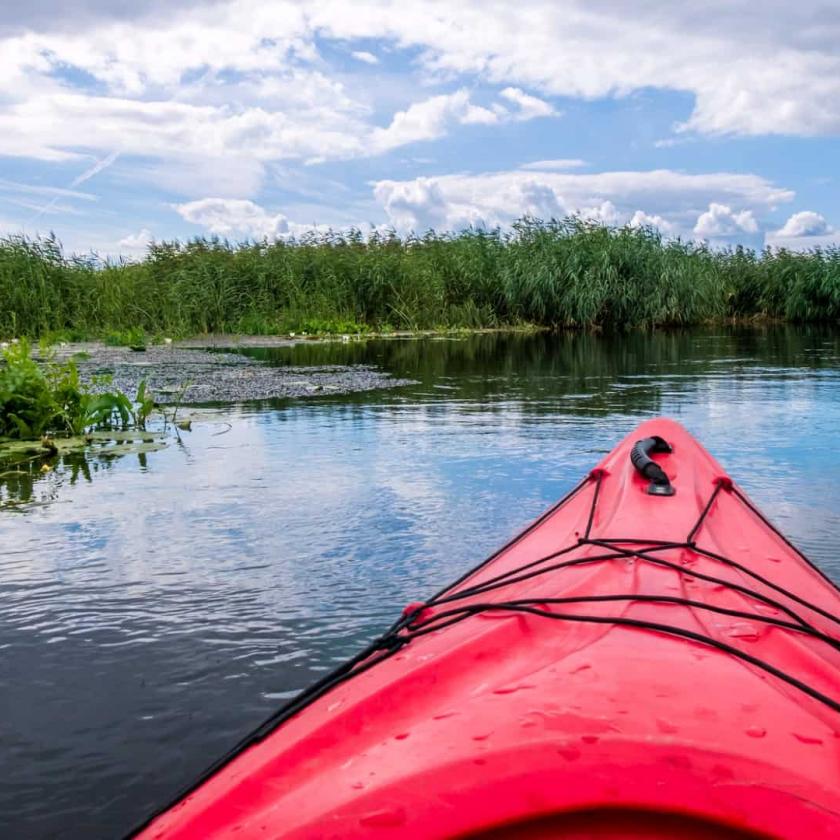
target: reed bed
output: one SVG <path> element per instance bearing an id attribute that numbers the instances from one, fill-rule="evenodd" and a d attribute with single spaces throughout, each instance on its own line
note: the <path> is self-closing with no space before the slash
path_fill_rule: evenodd
<path id="1" fill-rule="evenodd" d="M 552 221 L 520 220 L 510 232 L 476 230 L 402 238 L 394 234 L 328 233 L 290 241 L 233 243 L 215 238 L 153 244 L 142 261 L 117 263 L 65 255 L 56 239 L 0 238 L 0 337 L 57 335 L 75 339 L 131 331 L 175 336 L 214 332 L 263 334 L 344 332 L 397 329 L 471 328 L 529 324 L 558 328 L 621 328 L 686 325 L 730 319 L 767 318 L 806 322 L 840 320 L 840 247 L 797 252 L 739 249 L 718 251 L 699 243 L 665 240 L 652 229 L 610 228 L 572 218 Z"/>

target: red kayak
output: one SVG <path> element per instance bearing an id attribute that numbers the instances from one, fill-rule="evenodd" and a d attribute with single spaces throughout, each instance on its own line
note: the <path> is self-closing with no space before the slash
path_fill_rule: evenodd
<path id="1" fill-rule="evenodd" d="M 172 805 L 139 830 L 143 838 L 561 837 L 566 838 L 840 838 L 840 591 L 773 528 L 707 452 L 676 422 L 654 419 L 624 440 L 571 493 L 504 548 L 433 598 L 408 606 L 399 621 L 366 650 L 273 716 Z"/>

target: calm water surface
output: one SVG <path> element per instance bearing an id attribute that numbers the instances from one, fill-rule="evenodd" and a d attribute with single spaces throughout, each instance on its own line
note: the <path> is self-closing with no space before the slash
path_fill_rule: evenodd
<path id="1" fill-rule="evenodd" d="M 0 832 L 5 837 L 116 837 L 169 796 L 290 696 L 353 653 L 405 604 L 439 588 L 511 535 L 567 489 L 641 419 L 664 413 L 678 418 L 705 443 L 770 516 L 836 580 L 840 575 L 840 332 L 775 328 L 759 331 L 635 335 L 609 339 L 592 336 L 477 336 L 462 340 L 399 340 L 308 346 L 261 352 L 273 364 L 368 363 L 419 383 L 399 389 L 305 402 L 206 409 L 182 444 L 142 457 L 75 463 L 35 484 L 36 507 L 0 514 Z"/>

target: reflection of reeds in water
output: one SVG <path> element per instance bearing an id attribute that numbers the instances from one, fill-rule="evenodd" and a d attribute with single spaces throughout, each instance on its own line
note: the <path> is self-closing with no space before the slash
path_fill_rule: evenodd
<path id="1" fill-rule="evenodd" d="M 363 326 L 404 328 L 471 327 L 521 323 L 576 327 L 611 327 L 701 323 L 708 320 L 761 316 L 802 321 L 836 320 L 840 315 L 840 246 L 800 253 L 740 249 L 716 251 L 700 244 L 665 241 L 652 230 L 615 229 L 568 219 L 548 222 L 523 220 L 510 233 L 473 231 L 400 239 L 394 235 L 318 234 L 291 242 L 233 244 L 215 239 L 152 245 L 144 261 L 128 264 L 102 264 L 95 259 L 66 258 L 56 240 L 0 239 L 0 335 L 61 333 L 69 337 L 135 330 L 172 334 L 211 332 L 275 333 L 284 331 L 351 332 Z"/>
<path id="2" fill-rule="evenodd" d="M 147 468 L 147 454 L 166 448 L 166 444 L 161 433 L 95 432 L 84 437 L 41 442 L 0 442 L 0 511 L 28 510 L 32 507 L 53 502 L 64 484 L 74 485 L 81 481 L 91 482 L 97 474 L 110 469 L 115 462 L 126 457 L 136 458 L 137 465 L 141 470 Z"/>

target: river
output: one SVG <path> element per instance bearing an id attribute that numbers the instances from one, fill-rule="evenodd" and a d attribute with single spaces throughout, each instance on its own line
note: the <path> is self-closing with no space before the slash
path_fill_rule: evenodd
<path id="1" fill-rule="evenodd" d="M 622 336 L 517 334 L 316 344 L 248 351 L 271 365 L 367 364 L 416 383 L 389 390 L 297 401 L 203 407 L 189 432 L 160 452 L 70 463 L 34 486 L 35 504 L 0 512 L 0 822 L 7 837 L 116 837 L 202 770 L 280 704 L 352 653 L 393 619 L 403 605 L 438 589 L 518 530 L 572 485 L 642 419 L 663 414 L 679 419 L 705 444 L 761 507 L 815 562 L 840 581 L 840 332 L 816 328 L 772 327 L 626 334 Z"/>

